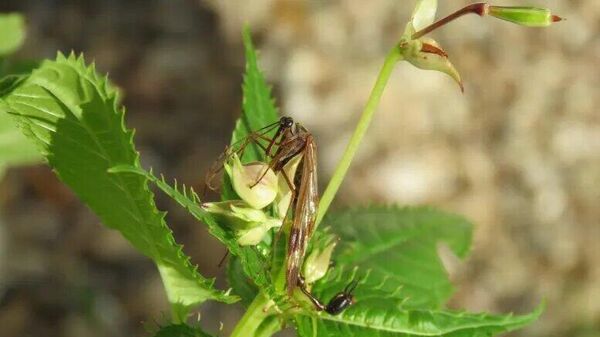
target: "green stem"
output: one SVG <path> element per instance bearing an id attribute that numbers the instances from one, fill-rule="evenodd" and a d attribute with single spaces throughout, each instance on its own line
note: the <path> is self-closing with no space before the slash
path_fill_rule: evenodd
<path id="1" fill-rule="evenodd" d="M 387 55 L 371 93 L 352 136 L 340 161 L 337 166 L 331 179 L 320 201 L 316 224 L 318 226 L 336 194 L 344 178 L 369 125 L 373 115 L 377 108 L 387 83 L 396 63 L 401 60 L 402 56 L 399 47 L 395 46 Z"/>
<path id="2" fill-rule="evenodd" d="M 237 324 L 230 336 L 231 337 L 238 337 L 255 336 L 255 333 L 263 321 L 268 317 L 272 315 L 272 313 L 265 309 L 269 303 L 269 299 L 263 292 L 259 292 L 253 301 L 247 309 L 243 316 Z"/>
<path id="3" fill-rule="evenodd" d="M 256 332 L 254 337 L 270 337 L 274 334 L 282 329 L 282 326 L 278 316 L 271 316 L 265 320 L 260 326 Z"/>

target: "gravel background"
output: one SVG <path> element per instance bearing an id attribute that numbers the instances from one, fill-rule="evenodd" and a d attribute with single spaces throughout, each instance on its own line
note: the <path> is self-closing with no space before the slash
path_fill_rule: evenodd
<path id="1" fill-rule="evenodd" d="M 465 80 L 464 96 L 448 77 L 402 64 L 396 69 L 359 154 L 336 201 L 336 207 L 377 202 L 408 204 L 430 204 L 468 216 L 477 225 L 472 256 L 463 265 L 449 259 L 450 273 L 458 288 L 451 307 L 500 312 L 526 312 L 546 297 L 549 309 L 536 324 L 511 336 L 600 337 L 600 97 L 600 2 L 596 0 L 550 1 L 527 1 L 550 8 L 569 19 L 548 29 L 527 29 L 488 19 L 468 17 L 433 34 L 445 49 Z M 15 57 L 19 59 L 53 58 L 57 50 L 82 52 L 126 92 L 127 124 L 137 129 L 136 141 L 145 165 L 190 184 L 200 184 L 205 169 L 226 143 L 240 108 L 240 85 L 244 59 L 239 35 L 244 21 L 250 24 L 261 52 L 262 64 L 283 110 L 313 131 L 319 145 L 321 185 L 328 180 L 368 95 L 384 55 L 398 37 L 411 12 L 412 1 L 387 0 L 349 1 L 216 0 L 208 1 L 1 1 L 0 10 L 24 12 L 30 32 L 25 46 Z M 158 274 L 151 263 L 133 250 L 116 232 L 109 231 L 43 166 L 10 169 L 0 185 L 0 336 L 143 336 L 167 319 L 160 313 L 168 311 Z M 217 276 L 223 287 L 222 272 L 216 265 L 225 250 L 195 222 L 161 195 L 158 204 L 170 212 L 169 219 L 177 237 L 206 276 Z M 222 320 L 226 336 L 241 310 L 210 303 L 201 312 L 202 323 L 214 331 Z M 440 13 L 448 13 L 467 1 L 440 1 Z M 497 1 L 496 4 L 523 4 L 517 1 Z"/>

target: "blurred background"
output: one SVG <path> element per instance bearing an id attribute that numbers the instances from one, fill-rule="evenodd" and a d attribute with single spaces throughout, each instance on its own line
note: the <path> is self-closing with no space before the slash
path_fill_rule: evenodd
<path id="1" fill-rule="evenodd" d="M 549 307 L 538 322 L 510 336 L 551 337 L 600 337 L 600 44 L 600 2 L 596 0 L 550 1 L 532 0 L 525 3 L 547 7 L 569 20 L 546 29 L 527 29 L 495 20 L 467 17 L 434 34 L 464 78 L 465 94 L 447 77 L 400 64 L 395 71 L 364 143 L 335 202 L 335 207 L 370 203 L 429 204 L 464 215 L 476 223 L 473 253 L 463 264 L 450 263 L 450 273 L 458 291 L 449 305 L 474 311 L 527 313 L 545 297 Z M 415 1 L 385 0 L 356 1 L 276 0 L 149 1 L 145 0 L 46 1 L 2 0 L 0 12 L 15 11 L 26 15 L 28 34 L 25 46 L 12 58 L 21 60 L 53 58 L 57 50 L 82 52 L 124 90 L 128 126 L 137 129 L 136 142 L 145 166 L 190 184 L 201 185 L 205 170 L 227 143 L 236 118 L 240 115 L 241 83 L 244 62 L 240 31 L 244 23 L 251 25 L 262 63 L 282 111 L 304 124 L 315 134 L 319 148 L 321 189 L 329 179 L 366 100 L 386 52 L 400 36 Z M 167 320 L 168 308 L 159 277 L 152 263 L 132 249 L 117 232 L 106 230 L 94 215 L 44 165 L 9 169 L 0 184 L 0 336 L 145 336 Z M 218 278 L 218 284 L 224 288 L 223 269 L 217 266 L 225 248 L 205 233 L 203 227 L 158 193 L 158 205 L 169 212 L 168 222 L 204 275 Z M 214 331 L 222 320 L 225 335 L 240 316 L 241 308 L 209 303 L 201 311 L 201 323 Z M 467 1 L 441 1 L 438 17 L 460 7 Z M 495 1 L 501 5 L 518 5 L 523 1 Z"/>

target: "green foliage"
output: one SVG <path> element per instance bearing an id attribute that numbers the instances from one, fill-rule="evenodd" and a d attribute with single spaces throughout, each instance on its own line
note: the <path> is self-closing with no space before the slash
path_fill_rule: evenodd
<path id="1" fill-rule="evenodd" d="M 230 256 L 227 265 L 227 277 L 229 284 L 232 288 L 235 294 L 241 297 L 242 301 L 246 306 L 250 304 L 253 299 L 255 298 L 258 293 L 258 289 L 251 280 L 249 280 L 244 271 L 242 263 L 240 259 L 236 256 Z"/>
<path id="2" fill-rule="evenodd" d="M 189 326 L 184 324 L 172 324 L 174 325 L 169 325 L 161 328 L 153 337 L 211 337 L 210 335 L 204 332 L 198 328 Z"/>
<path id="3" fill-rule="evenodd" d="M 110 168 L 109 172 L 117 174 L 131 174 L 138 175 L 152 182 L 166 194 L 183 207 L 193 216 L 207 226 L 210 233 L 228 247 L 230 253 L 240 258 L 244 270 L 257 286 L 264 288 L 270 287 L 269 277 L 267 271 L 267 261 L 264 255 L 254 246 L 241 246 L 237 243 L 237 239 L 232 231 L 226 226 L 219 224 L 210 213 L 206 212 L 201 206 L 200 199 L 194 190 L 183 185 L 179 186 L 176 181 L 172 186 L 166 182 L 164 178 L 158 178 L 151 173 L 144 170 L 138 167 L 125 165 L 121 165 Z"/>
<path id="4" fill-rule="evenodd" d="M 471 243 L 472 225 L 461 217 L 427 207 L 409 208 L 375 206 L 364 208 L 359 208 L 332 214 L 325 218 L 325 223 L 332 227 L 332 232 L 340 236 L 340 241 L 333 258 L 343 268 L 335 268 L 315 287 L 315 291 L 326 299 L 330 297 L 345 286 L 352 277 L 361 281 L 355 292 L 358 297 L 381 297 L 403 300 L 403 307 L 432 309 L 441 307 L 452 293 L 452 286 L 437 253 L 437 243 L 444 243 L 459 257 L 466 257 Z"/>
<path id="5" fill-rule="evenodd" d="M 191 307 L 207 300 L 234 302 L 239 298 L 214 288 L 214 281 L 201 276 L 175 240 L 164 219 L 165 213 L 158 211 L 147 183 L 152 183 L 208 227 L 209 232 L 223 243 L 232 255 L 226 271 L 230 285 L 249 308 L 231 336 L 269 336 L 280 329 L 284 321 L 293 321 L 300 336 L 402 336 L 440 336 L 451 337 L 490 336 L 519 328 L 535 320 L 543 311 L 542 305 L 531 314 L 521 316 L 477 314 L 445 310 L 444 305 L 454 290 L 437 252 L 438 244 L 445 244 L 461 259 L 469 253 L 473 226 L 463 218 L 429 208 L 367 207 L 338 212 L 325 218 L 327 230 L 341 238 L 333 258 L 337 265 L 311 287 L 314 294 L 326 302 L 353 280 L 359 281 L 354 294 L 358 302 L 337 316 L 316 312 L 311 306 L 303 305 L 298 296 L 289 299 L 285 291 L 277 292 L 272 284 L 281 280 L 286 241 L 269 236 L 256 246 L 239 246 L 234 230 L 206 211 L 194 190 L 176 182 L 172 185 L 141 168 L 133 142 L 133 132 L 124 126 L 124 108 L 119 105 L 117 90 L 80 57 L 59 55 L 55 61 L 46 61 L 30 74 L 23 68 L 23 75 L 4 77 L 0 82 L 0 168 L 8 163 L 22 163 L 35 160 L 34 150 L 21 142 L 9 120 L 9 114 L 13 115 L 26 135 L 33 139 L 57 174 L 101 219 L 106 226 L 118 230 L 135 247 L 157 264 L 177 323 L 184 322 Z M 330 203 L 362 138 L 395 63 L 403 59 L 420 68 L 444 71 L 461 84 L 458 74 L 436 42 L 424 37 L 434 19 L 438 0 L 420 0 L 405 33 L 389 54 L 347 152 L 322 200 L 319 219 Z M 231 143 L 237 143 L 249 134 L 277 121 L 278 115 L 271 92 L 260 69 L 249 29 L 245 27 L 243 36 L 246 58 L 246 69 L 243 82 L 243 114 L 236 124 Z M 0 15 L 0 57 L 15 50 L 23 41 L 22 17 L 13 15 Z M 182 324 L 162 327 L 155 337 L 203 337 L 208 335 L 197 328 Z M 522 13 L 496 6 L 496 16 L 509 20 L 534 20 Z M 265 160 L 263 150 L 251 143 L 243 156 L 243 161 Z M 229 181 L 224 180 L 221 199 L 237 199 Z M 558 19 L 548 13 L 544 17 L 546 21 Z M 323 229 L 314 236 L 324 235 Z"/>
<path id="6" fill-rule="evenodd" d="M 538 317 L 542 308 L 526 316 L 498 316 L 463 313 L 439 310 L 453 292 L 444 268 L 437 254 L 437 243 L 445 243 L 458 257 L 466 257 L 471 243 L 472 225 L 463 218 L 426 207 L 415 208 L 375 207 L 359 208 L 332 214 L 324 220 L 341 239 L 334 259 L 338 266 L 312 288 L 314 293 L 326 300 L 345 287 L 351 280 L 356 279 L 359 283 L 354 293 L 357 303 L 338 316 L 323 315 L 313 316 L 299 315 L 296 320 L 300 336 L 313 336 L 313 329 L 317 330 L 319 336 L 455 336 L 492 335 L 521 327 Z"/>
<path id="7" fill-rule="evenodd" d="M 237 299 L 213 288 L 213 280 L 206 279 L 200 275 L 174 239 L 164 220 L 165 214 L 157 210 L 145 177 L 132 173 L 111 174 L 106 171 L 117 164 L 139 167 L 139 157 L 133 145 L 133 132 L 124 126 L 124 109 L 119 106 L 117 92 L 108 81 L 97 74 L 93 66 L 86 66 L 82 57 L 77 58 L 73 55 L 67 58 L 59 54 L 56 61 L 46 61 L 10 93 L 3 98 L 1 109 L 16 116 L 22 128 L 43 150 L 45 156 L 58 175 L 101 219 L 106 226 L 120 231 L 127 240 L 140 251 L 155 261 L 162 277 L 170 302 L 182 313 L 182 307 L 187 308 L 209 299 L 231 302 Z"/>
<path id="8" fill-rule="evenodd" d="M 27 139 L 17 127 L 13 117 L 3 112 L 0 112 L 0 174 L 8 166 L 33 164 L 41 161 L 41 156 L 39 151 L 31 140 Z M 1 81 L 0 86 L 6 83 L 5 81 Z M 2 91 L 1 87 L 0 92 Z"/>
<path id="9" fill-rule="evenodd" d="M 498 316 L 486 314 L 473 314 L 469 313 L 431 310 L 405 310 L 399 301 L 382 299 L 372 300 L 361 300 L 361 301 L 338 316 L 322 316 L 317 319 L 313 317 L 298 317 L 297 322 L 298 332 L 301 337 L 335 337 L 339 336 L 356 337 L 404 337 L 423 336 L 456 337 L 491 336 L 523 327 L 538 318 L 542 311 L 543 307 L 539 307 L 533 312 L 527 315 L 517 316 L 508 315 L 504 316 Z"/>
<path id="10" fill-rule="evenodd" d="M 19 14 L 15 13 L 10 13 L 6 14 L 0 14 L 0 58 L 14 52 L 21 47 L 25 39 L 25 25 L 23 17 Z"/>
<path id="11" fill-rule="evenodd" d="M 243 114 L 237 121 L 231 139 L 231 144 L 235 144 L 242 140 L 251 132 L 277 121 L 278 115 L 271 93 L 271 89 L 266 82 L 258 64 L 258 56 L 253 44 L 249 27 L 245 27 L 243 31 L 243 38 L 246 62 L 244 77 L 242 88 L 243 92 Z M 261 150 L 254 144 L 250 144 L 247 148 L 242 158 L 246 162 L 264 159 Z M 222 200 L 232 200 L 239 199 L 231 186 L 229 177 L 224 176 L 221 192 Z"/>
<path id="12" fill-rule="evenodd" d="M 246 69 L 242 88 L 243 90 L 243 114 L 237 122 L 236 127 L 232 135 L 232 144 L 246 137 L 252 131 L 258 130 L 265 126 L 277 121 L 279 117 L 271 93 L 271 88 L 266 82 L 258 64 L 258 57 L 251 38 L 251 33 L 249 28 L 245 27 L 243 33 L 246 61 Z M 262 151 L 256 146 L 251 146 L 246 153 L 244 157 L 245 161 L 259 160 L 263 159 Z"/>

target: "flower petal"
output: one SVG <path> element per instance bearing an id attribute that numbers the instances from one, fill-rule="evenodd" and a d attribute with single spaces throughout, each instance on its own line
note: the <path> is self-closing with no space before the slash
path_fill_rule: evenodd
<path id="1" fill-rule="evenodd" d="M 414 30 L 418 31 L 428 26 L 434 22 L 435 16 L 437 9 L 437 0 L 420 0 L 415 7 L 411 20 Z"/>
<path id="2" fill-rule="evenodd" d="M 266 163 L 258 162 L 243 165 L 237 155 L 234 155 L 232 159 L 233 162 L 231 167 L 226 167 L 226 171 L 230 175 L 235 192 L 252 207 L 256 209 L 261 209 L 272 203 L 277 195 L 278 187 L 277 175 L 270 169 Z"/>

